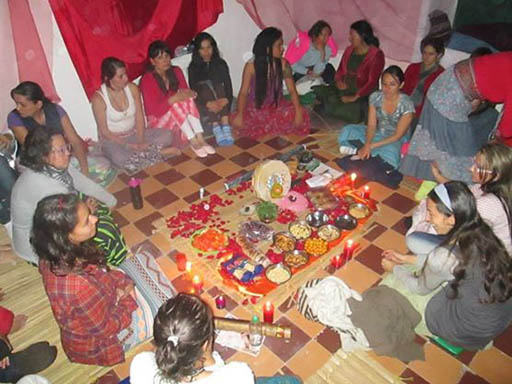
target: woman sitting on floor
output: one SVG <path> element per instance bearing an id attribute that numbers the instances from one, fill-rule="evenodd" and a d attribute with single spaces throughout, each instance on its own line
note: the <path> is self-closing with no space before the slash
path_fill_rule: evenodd
<path id="1" fill-rule="evenodd" d="M 466 185 L 460 182 L 450 182 L 439 185 L 431 191 L 427 200 L 427 220 L 434 228 L 438 234 L 444 236 L 442 243 L 422 250 L 423 254 L 412 256 L 401 255 L 391 250 L 383 252 L 382 266 L 387 271 L 393 272 L 393 277 L 401 283 L 385 281 L 383 283 L 397 289 L 411 300 L 420 313 L 425 313 L 426 324 L 430 332 L 441 337 L 450 343 L 468 349 L 480 349 L 506 329 L 512 319 L 512 283 L 511 279 L 512 261 L 502 243 L 478 213 L 475 198 Z M 427 295 L 439 289 L 427 303 L 419 303 L 412 294 Z M 421 271 L 417 274 L 401 264 L 407 260 L 420 267 Z M 440 288 L 443 284 L 451 280 L 447 286 Z M 421 309 L 426 304 L 426 310 Z"/>
<path id="2" fill-rule="evenodd" d="M 227 63 L 220 56 L 216 41 L 209 33 L 201 32 L 193 39 L 193 47 L 192 60 L 188 68 L 188 76 L 191 89 L 197 92 L 197 97 L 196 101 L 201 117 L 201 122 L 205 128 L 212 131 L 219 146 L 228 146 L 233 144 L 232 130 L 229 124 L 229 116 L 233 99 L 233 93 L 231 80 Z"/>
<path id="3" fill-rule="evenodd" d="M 214 325 L 212 309 L 198 296 L 183 293 L 179 293 L 176 297 L 168 300 L 159 310 L 154 322 L 154 342 L 156 346 L 156 352 L 143 352 L 135 356 L 130 366 L 130 379 L 132 384 L 153 384 L 197 382 L 203 384 L 250 384 L 254 383 L 299 384 L 296 378 L 288 376 L 278 376 L 274 378 L 260 378 L 255 381 L 254 376 L 250 368 L 246 363 L 238 362 L 232 362 L 225 364 L 220 355 L 213 350 L 214 338 Z"/>
<path id="4" fill-rule="evenodd" d="M 384 54 L 379 48 L 379 39 L 374 36 L 372 26 L 366 20 L 358 20 L 351 25 L 349 35 L 350 46 L 346 48 L 335 76 L 335 85 L 312 87 L 321 105 L 315 109 L 323 114 L 341 119 L 347 123 L 358 123 L 364 120 L 364 116 L 368 103 L 368 96 L 378 88 L 378 84 L 385 61 Z"/>
<path id="5" fill-rule="evenodd" d="M 402 91 L 411 97 L 415 107 L 415 118 L 410 128 L 415 128 L 420 115 L 427 92 L 432 82 L 445 70 L 439 63 L 444 53 L 445 49 L 443 43 L 440 39 L 435 39 L 430 37 L 426 37 L 421 41 L 420 48 L 422 55 L 422 62 L 416 63 L 411 63 L 407 68 L 405 72 L 405 79 Z"/>
<path id="6" fill-rule="evenodd" d="M 283 49 L 283 43 L 282 32 L 277 28 L 269 27 L 259 33 L 253 46 L 254 59 L 246 63 L 244 68 L 242 82 L 238 98 L 237 112 L 233 119 L 233 124 L 238 130 L 239 136 L 245 136 L 256 138 L 267 135 L 297 134 L 302 135 L 309 133 L 310 125 L 309 114 L 301 107 L 290 67 L 286 59 L 282 59 Z M 283 97 L 282 86 L 283 78 L 285 82 L 291 97 L 291 103 Z"/>
<path id="7" fill-rule="evenodd" d="M 298 31 L 297 36 L 289 42 L 284 56 L 292 66 L 294 80 L 297 81 L 306 75 L 316 77 L 321 77 L 326 84 L 331 84 L 334 80 L 335 70 L 333 66 L 329 63 L 329 59 L 336 56 L 338 48 L 332 36 L 332 30 L 329 24 L 323 20 L 319 20 L 311 27 L 307 33 L 303 31 Z"/>
<path id="8" fill-rule="evenodd" d="M 170 131 L 162 129 L 146 129 L 144 114 L 140 92 L 137 86 L 128 80 L 125 63 L 115 57 L 110 57 L 103 60 L 101 67 L 101 73 L 103 83 L 100 88 L 93 96 L 91 101 L 93 112 L 97 125 L 103 153 L 117 167 L 130 173 L 134 173 L 140 170 L 163 160 L 163 156 L 175 155 L 181 152 L 177 149 L 171 147 L 172 135 Z"/>
<path id="9" fill-rule="evenodd" d="M 96 181 L 103 183 L 109 183 L 115 175 L 115 171 L 111 168 L 109 162 L 104 157 L 92 156 L 88 158 L 83 140 L 77 133 L 66 112 L 60 105 L 53 103 L 47 99 L 40 86 L 36 83 L 29 81 L 24 81 L 11 90 L 11 96 L 16 104 L 16 109 L 10 112 L 7 119 L 8 126 L 14 133 L 20 145 L 24 145 L 27 134 L 38 127 L 50 126 L 60 132 L 64 137 L 67 143 L 71 144 L 73 151 L 73 155 L 77 164 L 75 164 L 85 176 L 93 175 Z"/>
<path id="10" fill-rule="evenodd" d="M 139 342 L 151 336 L 151 328 L 152 316 L 141 295 L 135 291 L 133 281 L 122 272 L 108 267 L 104 256 L 91 240 L 95 235 L 98 218 L 92 214 L 88 206 L 74 194 L 60 194 L 46 197 L 38 203 L 34 216 L 31 243 L 40 259 L 39 268 L 52 310 L 60 330 L 63 349 L 70 361 L 85 364 L 110 366 L 124 361 L 124 352 Z"/>
<path id="11" fill-rule="evenodd" d="M 110 212 L 107 207 L 114 207 L 117 202 L 114 196 L 85 176 L 70 164 L 70 154 L 71 148 L 60 132 L 48 127 L 40 127 L 33 130 L 27 135 L 21 157 L 21 164 L 28 168 L 18 179 L 13 187 L 11 201 L 11 216 L 13 228 L 13 244 L 15 252 L 22 258 L 34 264 L 38 264 L 38 257 L 34 252 L 29 241 L 29 237 L 32 226 L 32 218 L 38 202 L 45 197 L 58 193 L 75 193 L 83 195 L 85 201 L 89 207 L 99 218 L 97 234 L 94 241 L 106 254 L 108 265 L 119 265 L 125 258 L 128 251 L 123 237 Z"/>
<path id="12" fill-rule="evenodd" d="M 171 56 L 169 47 L 162 41 L 157 40 L 150 44 L 148 50 L 148 57 L 150 64 L 150 68 L 143 76 L 140 83 L 140 88 L 143 98 L 145 111 L 150 128 L 162 128 L 171 130 L 177 143 L 189 141 L 193 152 L 199 157 L 205 157 L 209 154 L 214 154 L 215 150 L 203 140 L 203 129 L 199 117 L 199 112 L 194 101 L 197 95 L 195 91 L 189 89 L 181 69 L 171 65 Z"/>
<path id="13" fill-rule="evenodd" d="M 398 66 L 390 66 L 382 73 L 382 90 L 374 92 L 370 97 L 369 102 L 368 125 L 348 125 L 343 128 L 338 138 L 341 154 L 356 154 L 362 160 L 377 156 L 394 168 L 398 167 L 400 159 L 400 150 L 402 145 L 408 138 L 408 130 L 414 114 L 414 107 L 411 99 L 400 91 L 404 81 L 404 74 Z"/>

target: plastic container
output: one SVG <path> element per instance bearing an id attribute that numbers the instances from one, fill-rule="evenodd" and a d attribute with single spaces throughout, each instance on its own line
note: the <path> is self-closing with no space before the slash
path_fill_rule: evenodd
<path id="1" fill-rule="evenodd" d="M 262 343 L 263 339 L 262 329 L 262 325 L 257 315 L 254 315 L 251 322 L 249 326 L 249 339 L 251 346 L 255 347 L 259 347 Z"/>

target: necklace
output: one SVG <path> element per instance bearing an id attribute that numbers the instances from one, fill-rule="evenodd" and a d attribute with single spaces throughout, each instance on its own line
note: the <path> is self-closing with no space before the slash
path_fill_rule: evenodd
<path id="1" fill-rule="evenodd" d="M 128 104 L 128 100 L 125 94 L 124 89 L 120 91 L 115 93 L 109 88 L 107 88 L 107 92 L 113 108 L 118 112 L 123 114 L 125 117 L 128 113 L 129 106 Z"/>

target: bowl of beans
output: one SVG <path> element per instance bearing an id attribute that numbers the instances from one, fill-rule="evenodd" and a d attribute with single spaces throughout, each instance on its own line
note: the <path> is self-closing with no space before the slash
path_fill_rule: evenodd
<path id="1" fill-rule="evenodd" d="M 295 221 L 289 224 L 289 231 L 293 236 L 296 240 L 301 240 L 306 239 L 310 237 L 312 232 L 311 226 L 310 226 L 304 221 Z"/>
<path id="2" fill-rule="evenodd" d="M 274 264 L 267 267 L 265 273 L 266 278 L 270 281 L 274 283 L 279 285 L 284 283 L 288 281 L 292 276 L 291 269 L 282 263 L 277 263 L 279 264 Z"/>
<path id="3" fill-rule="evenodd" d="M 324 225 L 318 229 L 318 237 L 328 242 L 334 241 L 335 240 L 339 238 L 341 234 L 341 232 L 338 228 L 333 225 L 327 224 L 328 225 Z"/>
<path id="4" fill-rule="evenodd" d="M 293 251 L 295 248 L 296 241 L 292 234 L 288 232 L 279 232 L 274 235 L 274 241 L 273 243 L 275 247 L 276 247 L 283 252 L 286 252 Z"/>
<path id="5" fill-rule="evenodd" d="M 284 257 L 284 263 L 288 266 L 292 268 L 297 268 L 307 263 L 309 259 L 309 257 L 306 253 L 306 252 L 298 250 L 295 250 L 291 252 L 286 253 Z"/>

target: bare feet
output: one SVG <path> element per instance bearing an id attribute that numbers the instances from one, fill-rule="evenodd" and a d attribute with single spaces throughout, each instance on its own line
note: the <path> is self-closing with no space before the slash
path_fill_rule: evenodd
<path id="1" fill-rule="evenodd" d="M 173 147 L 166 147 L 168 148 L 163 148 L 161 151 L 162 156 L 167 157 L 179 156 L 181 154 L 181 150 L 177 148 Z"/>
<path id="2" fill-rule="evenodd" d="M 23 328 L 26 324 L 28 318 L 27 316 L 23 314 L 18 314 L 20 315 L 15 315 L 13 321 L 10 333 L 13 333 L 18 331 Z"/>

